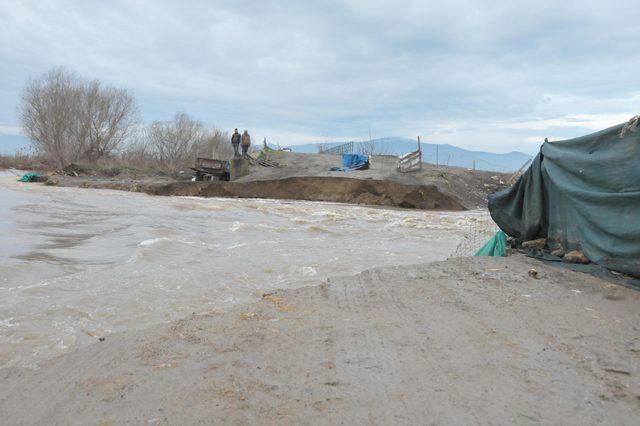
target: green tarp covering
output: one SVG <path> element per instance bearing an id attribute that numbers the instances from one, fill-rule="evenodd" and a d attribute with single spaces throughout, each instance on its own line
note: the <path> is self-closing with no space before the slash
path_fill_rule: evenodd
<path id="1" fill-rule="evenodd" d="M 20 179 L 17 180 L 20 182 L 30 182 L 35 180 L 40 177 L 40 174 L 33 172 L 32 172 L 24 174 Z"/>
<path id="2" fill-rule="evenodd" d="M 580 250 L 593 262 L 612 270 L 640 277 L 640 127 L 636 121 L 619 125 L 593 134 L 564 141 L 545 142 L 530 167 L 513 187 L 489 196 L 489 208 L 492 218 L 505 233 L 522 241 L 546 237 L 548 246 L 552 250 L 561 246 L 565 251 Z"/>
<path id="3" fill-rule="evenodd" d="M 507 240 L 506 234 L 502 231 L 498 231 L 495 236 L 490 239 L 486 244 L 475 253 L 475 256 L 483 256 L 502 257 L 506 256 Z"/>

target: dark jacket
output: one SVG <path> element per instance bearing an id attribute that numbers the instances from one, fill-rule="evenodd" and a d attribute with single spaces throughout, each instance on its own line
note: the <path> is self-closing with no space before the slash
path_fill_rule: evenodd
<path id="1" fill-rule="evenodd" d="M 251 143 L 250 136 L 249 134 L 245 132 L 242 136 L 242 145 L 247 146 L 249 146 Z"/>
<path id="2" fill-rule="evenodd" d="M 231 143 L 235 145 L 240 144 L 241 140 L 241 135 L 238 133 L 234 133 L 232 134 Z"/>

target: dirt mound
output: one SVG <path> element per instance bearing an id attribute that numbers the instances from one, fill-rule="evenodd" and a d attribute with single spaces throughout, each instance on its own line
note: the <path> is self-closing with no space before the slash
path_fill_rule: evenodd
<path id="1" fill-rule="evenodd" d="M 265 167 L 256 163 L 252 165 L 247 164 L 247 174 L 229 183 L 197 183 L 186 180 L 191 178 L 191 172 L 183 171 L 171 176 L 153 171 L 113 165 L 96 166 L 90 169 L 76 165 L 67 175 L 56 179 L 60 185 L 128 190 L 160 195 L 182 195 L 327 201 L 403 207 L 407 208 L 452 210 L 473 209 L 486 206 L 486 196 L 504 188 L 509 175 L 422 163 L 422 170 L 410 173 L 397 172 L 397 156 L 372 156 L 370 169 L 354 171 L 348 173 L 331 171 L 330 168 L 341 164 L 341 156 L 321 154 L 301 154 L 268 150 L 268 159 L 282 167 Z"/>
<path id="2" fill-rule="evenodd" d="M 371 167 L 366 170 L 353 171 L 349 173 L 330 171 L 331 167 L 340 166 L 342 162 L 341 156 L 322 154 L 307 154 L 284 152 L 269 150 L 268 155 L 269 159 L 283 166 L 279 168 L 257 166 L 251 167 L 249 174 L 236 181 L 243 182 L 282 179 L 293 177 L 342 177 L 356 179 L 386 181 L 394 182 L 399 184 L 419 186 L 432 185 L 437 187 L 439 191 L 454 198 L 466 208 L 471 209 L 486 205 L 486 195 L 500 190 L 505 187 L 504 183 L 509 179 L 510 175 L 455 167 L 439 166 L 423 163 L 420 171 L 408 173 L 401 173 L 397 171 L 397 156 L 375 155 L 371 157 Z"/>
<path id="3" fill-rule="evenodd" d="M 395 182 L 369 179 L 353 179 L 341 177 L 292 177 L 284 179 L 237 182 L 216 182 L 212 183 L 190 182 L 176 182 L 164 184 L 131 182 L 81 181 L 66 180 L 64 184 L 78 183 L 80 187 L 125 190 L 147 193 L 153 195 L 200 196 L 207 197 L 260 198 L 336 202 L 400 207 L 430 210 L 466 210 L 454 197 L 443 193 L 434 185 L 407 185 Z"/>

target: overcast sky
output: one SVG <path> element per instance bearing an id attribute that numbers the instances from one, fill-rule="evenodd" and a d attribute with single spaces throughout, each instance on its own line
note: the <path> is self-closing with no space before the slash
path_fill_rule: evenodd
<path id="1" fill-rule="evenodd" d="M 56 65 L 131 90 L 138 99 L 144 122 L 171 119 L 176 110 L 186 111 L 207 124 L 229 129 L 247 127 L 256 139 L 265 136 L 274 143 L 291 144 L 372 137 L 421 135 L 427 141 L 495 152 L 520 151 L 535 153 L 544 137 L 559 139 L 585 134 L 626 120 L 640 111 L 640 7 L 637 1 L 495 1 L 378 1 L 374 0 L 272 1 L 261 0 L 207 1 L 32 1 L 0 0 L 0 136 L 20 133 L 17 111 L 21 91 L 29 77 L 37 77 Z"/>

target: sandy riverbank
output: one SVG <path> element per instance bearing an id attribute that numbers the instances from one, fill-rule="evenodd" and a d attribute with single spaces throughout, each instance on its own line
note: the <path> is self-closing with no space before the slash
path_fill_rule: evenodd
<path id="1" fill-rule="evenodd" d="M 519 255 L 508 258 L 470 258 L 414 266 L 376 269 L 350 277 L 332 279 L 313 286 L 264 295 L 260 301 L 238 306 L 228 312 L 199 312 L 188 319 L 139 331 L 110 335 L 103 341 L 49 361 L 38 370 L 10 369 L 1 371 L 0 412 L 6 424 L 230 423 L 239 424 L 378 424 L 455 423 L 634 424 L 640 414 L 640 342 L 638 331 L 640 293 L 579 273 L 550 267 Z M 533 280 L 526 272 L 534 266 L 542 278 Z"/>

